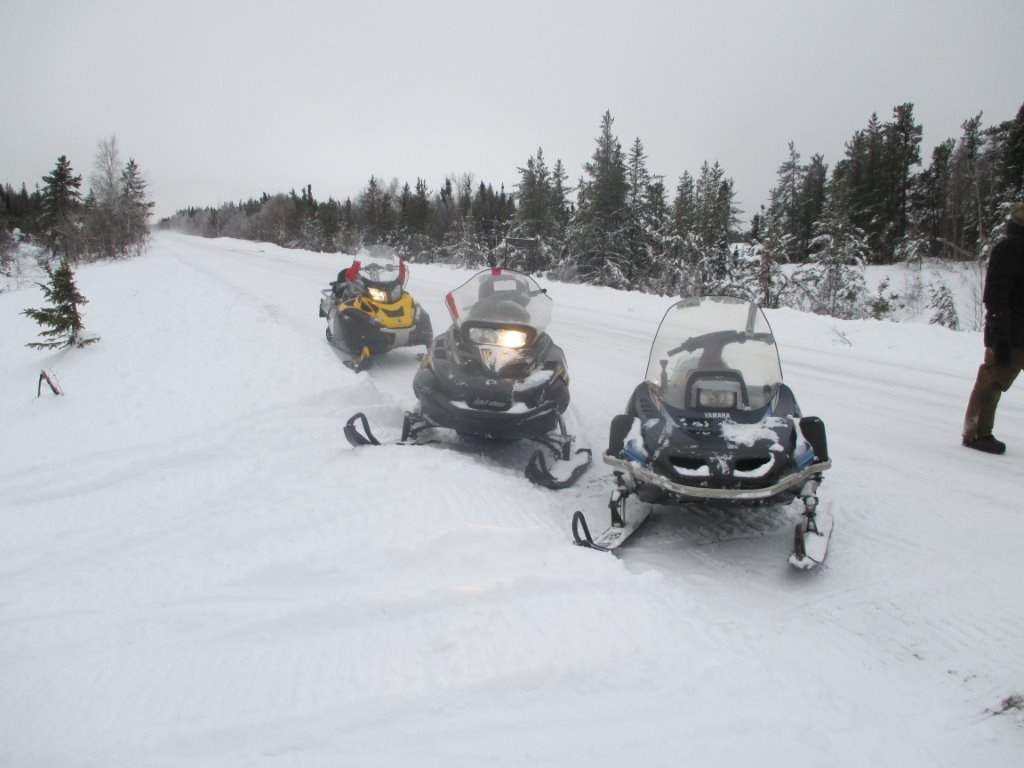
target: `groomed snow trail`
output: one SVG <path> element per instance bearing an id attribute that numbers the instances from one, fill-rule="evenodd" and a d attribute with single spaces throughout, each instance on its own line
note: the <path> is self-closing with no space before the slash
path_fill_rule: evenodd
<path id="1" fill-rule="evenodd" d="M 0 295 L 1 419 L 7 434 L 0 457 L 0 764 L 83 766 L 623 765 L 947 766 L 1012 764 L 1024 745 L 1024 732 L 1012 715 L 986 716 L 1007 695 L 1024 690 L 1024 666 L 1017 652 L 1024 608 L 1012 592 L 1020 582 L 1020 458 L 972 456 L 957 445 L 958 422 L 969 387 L 978 335 L 843 323 L 786 312 L 771 313 L 787 376 L 806 411 L 825 418 L 836 466 L 821 491 L 840 519 L 827 566 L 804 575 L 787 568 L 792 511 L 775 509 L 732 520 L 712 512 L 661 510 L 618 558 L 570 546 L 567 526 L 574 508 L 603 521 L 609 480 L 599 461 L 577 489 L 557 493 L 531 486 L 509 458 L 436 447 L 349 448 L 340 431 L 345 417 L 363 409 L 382 437 L 397 438 L 403 409 L 410 408 L 417 349 L 396 350 L 365 374 L 350 373 L 325 341 L 315 305 L 339 258 L 235 241 L 206 241 L 161 232 L 146 257 L 79 269 L 88 327 L 103 339 L 87 350 L 44 354 L 22 348 L 37 330 L 19 311 L 38 302 L 35 292 Z M 644 372 L 648 346 L 668 299 L 551 283 L 556 315 L 550 332 L 568 354 L 573 396 L 587 439 L 599 454 L 610 422 Z M 448 325 L 442 297 L 472 272 L 414 265 L 409 289 L 430 313 L 437 333 Z M 1005 435 L 1024 434 L 1021 392 L 1010 391 L 999 417 Z M 39 368 L 55 370 L 67 395 L 34 399 Z"/>

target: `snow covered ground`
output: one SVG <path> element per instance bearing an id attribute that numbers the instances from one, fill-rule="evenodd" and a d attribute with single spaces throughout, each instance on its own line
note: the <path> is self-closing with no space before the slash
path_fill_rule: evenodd
<path id="1" fill-rule="evenodd" d="M 909 323 L 842 321 L 784 310 L 767 312 L 779 341 L 784 371 L 805 412 L 825 419 L 834 463 L 820 494 L 838 520 L 827 565 L 807 573 L 787 566 L 795 509 L 739 514 L 660 508 L 617 557 L 571 546 L 568 523 L 575 508 L 603 528 L 610 478 L 599 461 L 575 489 L 555 493 L 528 484 L 514 455 L 432 447 L 349 448 L 340 431 L 345 417 L 363 409 L 382 438 L 398 438 L 402 411 L 415 405 L 411 385 L 418 349 L 396 350 L 368 372 L 353 374 L 326 343 L 316 309 L 320 290 L 345 262 L 334 256 L 160 232 L 143 258 L 79 268 L 87 328 L 102 341 L 83 350 L 40 352 L 27 349 L 39 328 L 19 311 L 43 302 L 34 286 L 0 295 L 0 763 L 4 766 L 651 766 L 1010 766 L 1024 756 L 1024 716 L 1011 697 L 1024 693 L 1024 558 L 1024 382 L 1004 396 L 995 433 L 1011 445 L 1003 458 L 974 453 L 958 445 L 962 414 L 981 352 L 980 334 Z M 567 354 L 583 436 L 600 452 L 610 421 L 644 373 L 649 344 L 670 299 L 547 282 L 556 310 L 550 332 Z M 442 331 L 448 320 L 442 297 L 472 272 L 413 264 L 409 288 Z M 66 395 L 35 394 L 41 369 L 54 372 Z"/>

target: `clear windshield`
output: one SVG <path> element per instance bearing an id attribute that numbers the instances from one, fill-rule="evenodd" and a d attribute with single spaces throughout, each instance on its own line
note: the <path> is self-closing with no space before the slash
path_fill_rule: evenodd
<path id="1" fill-rule="evenodd" d="M 400 258 L 388 246 L 372 245 L 360 249 L 354 259 L 359 262 L 361 277 L 369 282 L 385 284 L 399 281 L 403 275 L 400 267 L 401 263 Z"/>
<path id="2" fill-rule="evenodd" d="M 664 317 L 652 346 L 646 378 L 659 389 L 665 402 L 672 407 L 712 411 L 763 408 L 773 399 L 782 381 L 781 365 L 769 323 L 758 305 L 746 300 L 728 297 L 696 297 L 682 300 L 671 307 Z"/>
<path id="3" fill-rule="evenodd" d="M 532 329 L 538 334 L 546 329 L 551 320 L 553 303 L 544 290 L 529 276 L 521 273 L 500 269 L 492 269 L 477 274 L 464 284 L 448 294 L 447 303 L 454 324 L 460 328 L 467 323 L 473 324 L 481 323 L 493 326 L 525 326 Z"/>

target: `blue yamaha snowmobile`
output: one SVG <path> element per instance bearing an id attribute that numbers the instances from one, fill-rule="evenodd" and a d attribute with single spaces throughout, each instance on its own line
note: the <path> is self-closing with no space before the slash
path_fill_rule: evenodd
<path id="1" fill-rule="evenodd" d="M 646 376 L 631 395 L 625 413 L 614 417 L 604 461 L 613 468 L 616 485 L 610 497 L 611 526 L 593 538 L 582 513 L 576 512 L 571 526 L 577 544 L 610 551 L 623 543 L 645 520 L 653 505 L 693 503 L 740 505 L 787 503 L 799 497 L 804 504 L 803 519 L 796 527 L 791 564 L 805 569 L 823 560 L 832 528 L 831 516 L 819 511 L 817 493 L 823 472 L 831 466 L 823 421 L 815 417 L 803 417 L 791 388 L 784 384 L 774 335 L 761 309 L 749 300 L 726 297 L 699 297 L 680 300 L 666 312 L 652 345 Z M 633 498 L 640 503 L 627 510 L 627 501 Z"/>

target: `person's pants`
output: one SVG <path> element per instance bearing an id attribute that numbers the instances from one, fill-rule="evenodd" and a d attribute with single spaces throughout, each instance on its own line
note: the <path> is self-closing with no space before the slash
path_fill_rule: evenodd
<path id="1" fill-rule="evenodd" d="M 963 429 L 963 438 L 968 441 L 992 435 L 996 410 L 1001 394 L 1009 389 L 1024 366 L 1024 347 L 1014 347 L 1011 351 L 1010 362 L 998 365 L 994 360 L 994 350 L 986 347 L 983 364 L 979 367 L 975 384 L 968 403 Z"/>

